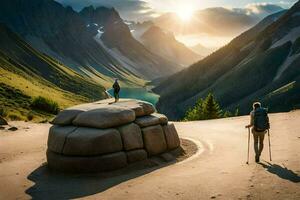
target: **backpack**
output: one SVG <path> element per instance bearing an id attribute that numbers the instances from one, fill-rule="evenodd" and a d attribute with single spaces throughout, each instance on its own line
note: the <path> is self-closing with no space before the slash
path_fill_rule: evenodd
<path id="1" fill-rule="evenodd" d="M 257 108 L 254 112 L 254 129 L 259 132 L 262 132 L 270 128 L 269 125 L 269 120 L 267 112 L 268 111 L 264 108 Z"/>

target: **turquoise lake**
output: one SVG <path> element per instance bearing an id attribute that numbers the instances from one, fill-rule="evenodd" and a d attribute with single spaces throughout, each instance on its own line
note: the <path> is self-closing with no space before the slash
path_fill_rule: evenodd
<path id="1" fill-rule="evenodd" d="M 129 98 L 141 100 L 149 102 L 153 104 L 155 106 L 158 101 L 159 97 L 160 96 L 150 91 L 145 88 L 121 88 L 120 93 L 120 98 Z M 106 91 L 112 96 L 113 96 L 113 89 L 110 89 Z"/>

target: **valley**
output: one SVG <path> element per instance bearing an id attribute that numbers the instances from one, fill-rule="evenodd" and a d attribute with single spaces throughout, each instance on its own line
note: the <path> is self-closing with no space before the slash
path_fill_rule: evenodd
<path id="1" fill-rule="evenodd" d="M 300 109 L 300 1 L 231 1 L 208 1 L 110 0 L 0 0 L 0 199 L 92 199 L 143 200 L 164 199 L 168 200 L 229 199 L 270 199 L 274 200 L 289 199 L 300 199 L 299 127 Z M 119 101 L 113 98 L 115 91 L 119 91 Z M 264 151 L 258 153 L 257 146 Z"/>
<path id="2" fill-rule="evenodd" d="M 238 108 L 241 115 L 247 114 L 251 106 L 254 101 L 260 101 L 272 112 L 288 111 L 299 108 L 299 62 L 300 57 L 299 50 L 299 43 L 300 35 L 296 34 L 300 24 L 299 15 L 297 15 L 300 9 L 300 2 L 297 2 L 290 10 L 278 12 L 267 17 L 255 26 L 234 39 L 228 44 L 202 60 L 194 64 L 190 67 L 166 79 L 153 90 L 161 96 L 157 106 L 159 111 L 164 113 L 172 119 L 177 120 L 182 119 L 186 111 L 195 104 L 198 99 L 206 96 L 209 92 L 213 93 L 223 109 L 233 112 Z"/>
<path id="3" fill-rule="evenodd" d="M 19 93 L 26 97 L 25 104 L 6 100 L 9 96 L 5 89 L 1 93 L 1 104 L 11 113 L 16 112 L 23 120 L 31 112 L 30 101 L 39 96 L 54 100 L 63 109 L 72 105 L 108 98 L 105 91 L 109 89 L 116 77 L 124 90 L 123 97 L 136 97 L 156 104 L 158 110 L 174 120 L 181 120 L 187 110 L 193 106 L 197 100 L 212 92 L 220 104 L 222 109 L 232 112 L 238 109 L 242 115 L 247 113 L 252 102 L 258 100 L 269 106 L 269 112 L 289 111 L 299 107 L 298 83 L 299 45 L 299 2 L 287 11 L 275 6 L 273 13 L 254 25 L 261 17 L 252 12 L 247 16 L 243 13 L 251 9 L 239 10 L 230 10 L 223 8 L 211 8 L 194 12 L 187 23 L 174 13 L 166 13 L 150 21 L 136 22 L 122 19 L 120 14 L 115 8 L 86 6 L 79 11 L 52 0 L 29 1 L 17 0 L 3 0 L 0 9 L 0 58 L 1 82 L 12 94 Z M 231 34 L 241 32 L 251 26 L 253 27 L 242 33 L 225 46 L 215 51 L 200 44 L 189 46 L 177 40 L 181 33 L 185 37 L 195 33 L 200 34 L 202 30 L 214 32 L 211 37 L 232 37 Z M 155 85 L 153 92 L 142 91 L 149 81 Z M 215 14 L 219 20 L 223 17 L 226 23 L 222 24 L 210 17 Z M 271 12 L 261 7 L 263 15 L 267 15 Z M 47 113 L 35 113 L 41 117 Z M 175 30 L 179 26 L 183 30 Z M 198 28 L 192 28 L 198 24 Z"/>

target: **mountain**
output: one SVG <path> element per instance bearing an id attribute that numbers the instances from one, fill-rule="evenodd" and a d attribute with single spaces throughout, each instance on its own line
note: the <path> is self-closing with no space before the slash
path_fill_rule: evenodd
<path id="1" fill-rule="evenodd" d="M 205 56 L 207 56 L 212 53 L 215 49 L 209 48 L 206 47 L 201 44 L 196 44 L 198 45 L 195 45 L 191 47 L 190 48 L 195 52 L 200 55 Z"/>
<path id="2" fill-rule="evenodd" d="M 249 28 L 253 26 L 266 16 L 279 11 L 283 10 L 281 7 L 277 6 L 274 8 L 268 9 L 266 5 L 262 8 L 253 5 L 253 8 L 232 8 L 232 9 L 221 7 L 216 7 L 199 10 L 195 11 L 189 22 L 181 20 L 179 16 L 175 13 L 167 13 L 160 16 L 154 19 L 154 24 L 164 29 L 172 32 L 177 35 L 178 34 L 206 34 L 225 37 L 226 36 L 235 36 L 243 32 Z"/>
<path id="3" fill-rule="evenodd" d="M 30 105 L 31 97 L 41 96 L 49 98 L 57 102 L 62 107 L 73 105 L 77 103 L 90 101 L 97 99 L 102 99 L 106 97 L 105 88 L 100 86 L 89 80 L 73 70 L 65 66 L 56 60 L 38 51 L 33 48 L 21 38 L 13 32 L 5 25 L 0 22 L 0 77 L 1 75 L 0 83 L 1 87 L 0 94 L 0 105 L 12 112 L 23 115 L 31 110 Z"/>
<path id="4" fill-rule="evenodd" d="M 146 79 L 153 79 L 158 77 L 163 76 L 169 75 L 181 69 L 181 67 L 177 64 L 161 57 L 153 53 L 146 48 L 132 36 L 129 28 L 120 17 L 118 13 L 112 8 L 112 9 L 101 7 L 95 9 L 92 7 L 88 7 L 83 9 L 80 13 L 85 20 L 88 24 L 97 24 L 100 28 L 96 37 L 95 38 L 98 43 L 109 52 L 114 57 L 120 61 L 124 66 L 134 72 L 138 75 Z"/>
<path id="5" fill-rule="evenodd" d="M 112 54 L 111 49 L 104 46 L 95 40 L 99 30 L 94 23 L 91 27 L 87 22 L 87 16 L 83 17 L 82 13 L 75 12 L 71 7 L 64 7 L 60 4 L 52 0 L 5 0 L 0 2 L 0 21 L 6 24 L 11 30 L 19 35 L 34 48 L 56 59 L 79 73 L 91 78 L 97 83 L 109 88 L 114 78 L 119 78 L 124 85 L 143 85 L 144 81 L 139 77 L 150 79 L 154 78 L 158 75 L 168 75 L 178 70 L 174 64 L 167 61 L 152 54 L 137 42 L 139 47 L 131 51 L 138 52 L 141 54 L 129 52 L 127 55 L 117 54 L 119 55 Z M 109 26 L 107 25 L 115 20 L 121 22 L 123 21 L 115 10 L 101 8 L 97 10 L 97 20 L 105 24 L 107 35 L 111 31 L 110 27 L 117 27 L 113 25 Z M 133 63 L 139 66 L 138 71 L 130 65 L 133 56 L 141 57 L 145 62 Z M 129 38 L 118 37 L 123 34 L 123 29 L 119 30 L 115 29 L 115 31 L 122 31 L 113 33 L 116 40 L 124 41 Z M 94 12 L 94 8 L 85 9 L 87 14 L 89 11 Z M 130 45 L 135 42 L 132 38 L 128 44 Z M 131 49 L 122 49 L 122 52 Z M 130 64 L 125 65 L 124 60 Z M 166 68 L 159 66 L 165 66 Z"/>
<path id="6" fill-rule="evenodd" d="M 178 119 L 182 118 L 187 109 L 195 104 L 196 100 L 207 95 L 209 92 L 213 92 L 219 102 L 224 109 L 233 111 L 234 109 L 239 108 L 241 114 L 248 114 L 251 107 L 252 102 L 258 100 L 268 107 L 270 112 L 288 111 L 299 107 L 300 89 L 300 16 L 300 2 L 297 2 L 291 9 L 285 12 L 281 12 L 271 15 L 249 30 L 234 39 L 230 43 L 199 62 L 163 81 L 154 91 L 162 95 L 157 107 L 159 111 L 166 114 L 173 119 Z"/>
<path id="7" fill-rule="evenodd" d="M 36 49 L 56 59 L 80 73 L 92 78 L 98 83 L 107 87 L 113 81 L 111 77 L 116 77 L 125 82 L 138 80 L 138 78 L 131 74 L 125 69 L 114 59 L 99 45 L 95 42 L 93 33 L 89 32 L 84 21 L 78 13 L 74 11 L 69 7 L 64 7 L 60 4 L 52 0 L 5 0 L 0 2 L 0 21 L 4 22 L 13 31 L 17 33 Z"/>
<path id="8" fill-rule="evenodd" d="M 141 36 L 142 44 L 143 42 L 144 46 L 154 53 L 170 60 L 176 61 L 176 63 L 180 63 L 182 66 L 186 66 L 194 63 L 202 58 L 202 56 L 200 56 L 195 53 L 183 44 L 177 41 L 172 33 L 163 31 L 162 29 L 156 26 L 152 26 Z"/>
<path id="9" fill-rule="evenodd" d="M 141 41 L 141 37 L 150 27 L 154 25 L 153 21 L 152 21 L 148 20 L 150 21 L 138 22 L 128 21 L 127 23 L 129 28 L 132 33 L 133 37 L 139 41 Z"/>

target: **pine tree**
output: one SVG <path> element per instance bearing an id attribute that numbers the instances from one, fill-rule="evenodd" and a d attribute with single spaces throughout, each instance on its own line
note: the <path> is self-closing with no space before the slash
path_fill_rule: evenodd
<path id="1" fill-rule="evenodd" d="M 233 115 L 229 112 L 225 112 L 224 115 L 219 105 L 216 101 L 212 93 L 209 93 L 205 100 L 204 100 L 201 98 L 197 101 L 194 107 L 189 109 L 186 113 L 184 118 L 182 119 L 185 121 L 192 121 L 210 119 L 214 119 L 224 117 L 228 117 Z"/>
<path id="2" fill-rule="evenodd" d="M 239 107 L 237 107 L 235 111 L 235 116 L 239 116 Z"/>
<path id="3" fill-rule="evenodd" d="M 221 117 L 222 115 L 222 110 L 221 110 L 219 105 L 216 101 L 212 93 L 209 93 L 205 100 L 204 99 L 203 106 L 203 115 L 205 119 L 216 119 Z"/>
<path id="4" fill-rule="evenodd" d="M 225 111 L 223 115 L 224 118 L 232 117 L 233 116 L 231 112 L 229 111 Z"/>
<path id="5" fill-rule="evenodd" d="M 203 100 L 201 97 L 196 103 L 194 107 L 189 109 L 186 113 L 184 119 L 182 120 L 187 121 L 191 121 L 202 120 L 203 118 Z"/>

